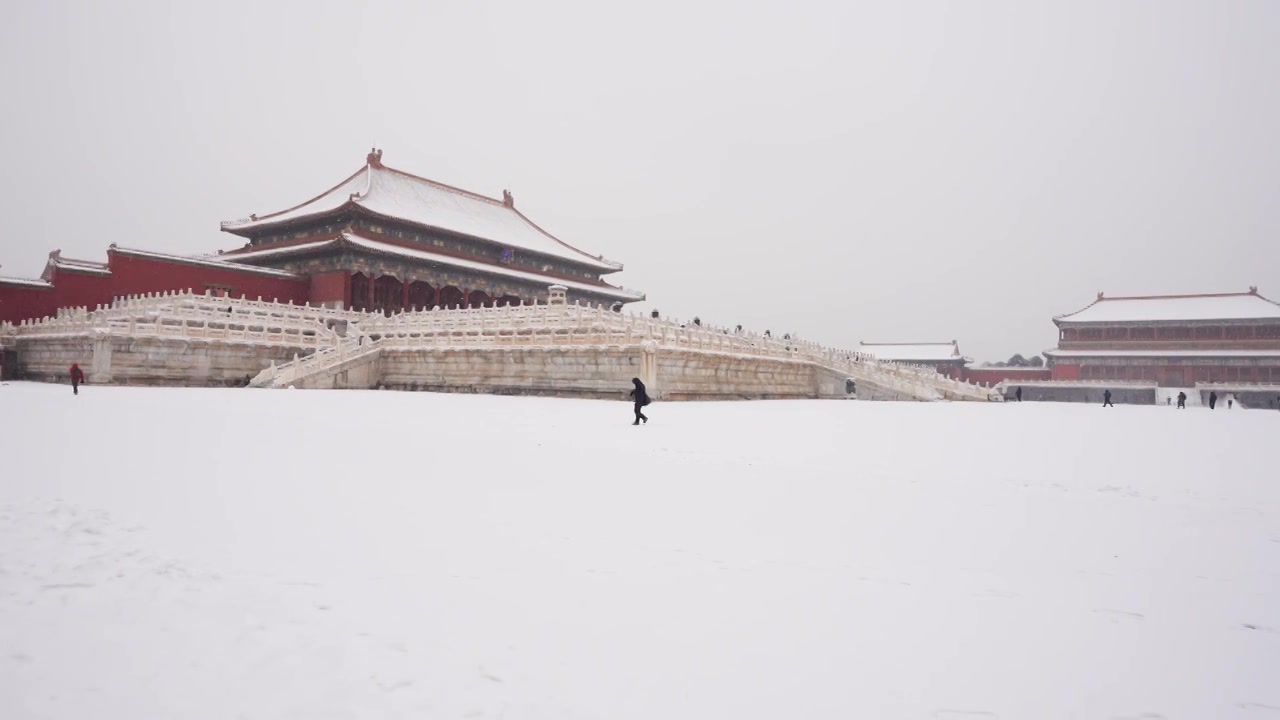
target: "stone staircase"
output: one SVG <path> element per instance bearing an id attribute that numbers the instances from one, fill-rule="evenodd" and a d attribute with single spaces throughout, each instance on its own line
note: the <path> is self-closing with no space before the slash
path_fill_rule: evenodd
<path id="1" fill-rule="evenodd" d="M 384 348 L 383 340 L 356 334 L 344 338 L 333 347 L 322 349 L 305 356 L 297 356 L 291 361 L 279 366 L 273 363 L 250 381 L 249 387 L 260 388 L 354 389 L 375 387 L 378 379 L 377 365 Z"/>

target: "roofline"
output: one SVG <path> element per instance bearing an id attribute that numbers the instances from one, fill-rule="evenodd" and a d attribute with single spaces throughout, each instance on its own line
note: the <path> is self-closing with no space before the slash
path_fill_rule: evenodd
<path id="1" fill-rule="evenodd" d="M 467 258 L 456 258 L 438 253 L 422 248 L 414 248 L 376 238 L 365 237 L 350 231 L 334 242 L 357 251 L 374 252 L 389 252 L 380 249 L 363 247 L 354 243 L 352 239 L 389 246 L 394 248 L 437 255 L 440 259 L 420 258 L 422 262 L 435 262 L 450 266 L 450 259 L 470 263 L 491 265 L 495 274 L 512 276 L 513 279 L 529 283 L 546 282 L 548 278 L 525 270 L 507 268 L 500 264 L 483 263 Z M 625 289 L 600 281 L 596 284 L 579 279 L 570 279 L 550 278 L 555 281 L 548 283 L 545 287 L 570 283 L 570 289 L 607 295 L 613 295 L 615 300 L 626 302 L 639 302 L 648 299 L 644 293 Z M 513 277 L 518 274 L 535 276 L 531 278 Z"/>
<path id="2" fill-rule="evenodd" d="M 1255 296 L 1264 301 L 1280 306 L 1280 302 L 1273 301 L 1261 295 L 1258 291 L 1257 286 L 1251 286 L 1247 292 L 1217 293 L 1203 293 L 1133 296 L 1117 296 L 1113 297 L 1105 296 L 1104 292 L 1099 292 L 1094 300 L 1084 307 L 1073 312 L 1055 316 L 1051 319 L 1057 324 L 1059 320 L 1066 320 L 1070 322 L 1080 322 L 1068 320 L 1072 316 L 1077 315 L 1101 302 L 1108 301 L 1182 299 Z M 1088 322 L 1127 322 L 1125 321 L 1084 321 Z M 1160 322 L 1181 322 L 1177 320 L 1168 320 Z M 1229 320 L 1233 318 L 1220 318 L 1219 320 Z"/>
<path id="3" fill-rule="evenodd" d="M 453 233 L 462 236 L 501 245 L 499 241 L 379 214 L 360 204 L 354 199 L 350 199 L 334 210 L 318 212 L 312 215 L 282 221 L 277 225 L 270 219 L 295 211 L 321 199 L 357 177 L 362 172 L 367 173 L 370 180 L 360 198 L 368 194 L 373 170 L 382 170 L 449 191 L 457 193 L 510 210 L 535 230 L 563 247 L 581 255 L 585 264 L 593 263 L 599 265 L 605 274 L 624 270 L 623 264 L 604 260 L 602 256 L 595 256 L 560 239 L 531 220 L 512 204 L 508 205 L 505 201 L 424 177 L 382 164 L 379 155 L 371 155 L 364 166 L 327 190 L 295 206 L 259 217 L 252 214 L 250 218 L 233 221 L 224 221 L 219 225 L 222 231 L 245 237 L 252 237 L 246 230 L 284 226 L 296 221 L 321 217 L 358 207 L 375 216 L 408 224 L 412 226 Z M 560 260 L 573 260 L 526 249 L 526 251 Z"/>
<path id="4" fill-rule="evenodd" d="M 245 237 L 250 236 L 238 231 L 244 229 L 256 229 L 271 225 L 270 219 L 301 208 L 316 201 L 354 179 L 362 172 L 368 172 L 371 166 L 367 161 L 364 166 L 330 188 L 307 200 L 291 207 L 259 217 L 252 215 L 248 218 L 232 221 L 224 221 L 220 223 L 220 230 Z M 342 207 L 351 204 L 350 199 Z M 264 221 L 268 221 L 263 225 L 258 225 Z"/>
<path id="5" fill-rule="evenodd" d="M 503 268 L 507 266 L 486 258 L 477 258 L 455 254 L 447 249 L 425 246 L 421 244 L 376 233 L 380 237 L 371 237 L 369 231 L 352 228 L 301 238 L 295 238 L 262 246 L 246 246 L 229 251 L 221 255 L 231 262 L 236 262 L 239 257 L 249 255 L 248 261 L 253 261 L 252 255 L 259 251 L 275 250 L 286 251 L 294 247 L 341 238 L 344 234 L 349 233 L 372 241 L 381 242 L 412 250 L 422 250 L 446 257 L 476 262 Z M 518 268 L 507 268 L 513 270 L 583 283 L 583 278 L 566 276 L 558 273 L 549 273 Z M 433 228 L 467 238 L 474 236 Z M 385 217 L 361 207 L 362 210 L 375 217 Z"/>
<path id="6" fill-rule="evenodd" d="M 309 246 L 304 248 L 297 246 L 296 254 L 310 254 L 335 249 L 348 249 L 360 252 L 390 252 L 360 246 L 350 241 L 348 237 L 411 252 L 419 252 L 436 256 L 438 260 L 431 258 L 417 258 L 422 262 L 436 262 L 443 265 L 458 267 L 455 261 L 485 266 L 484 269 L 465 268 L 478 272 L 491 268 L 495 274 L 511 276 L 516 280 L 531 283 L 544 282 L 549 286 L 555 284 L 572 283 L 575 290 L 587 292 L 598 292 L 605 295 L 627 295 L 614 298 L 627 302 L 639 302 L 647 299 L 645 294 L 611 285 L 603 281 L 589 282 L 581 278 L 570 278 L 548 277 L 534 272 L 483 261 L 441 253 L 434 249 L 411 245 L 389 239 L 365 236 L 353 231 L 347 231 L 336 236 L 315 238 L 301 244 Z M 512 273 L 533 276 L 528 278 L 513 277 Z M 248 257 L 245 262 L 251 262 L 256 258 Z M 292 248 L 281 248 L 286 252 Z"/>
<path id="7" fill-rule="evenodd" d="M 16 277 L 0 276 L 0 285 L 20 286 L 29 287 L 34 289 L 53 290 L 53 285 L 45 280 L 34 278 L 20 278 Z"/>

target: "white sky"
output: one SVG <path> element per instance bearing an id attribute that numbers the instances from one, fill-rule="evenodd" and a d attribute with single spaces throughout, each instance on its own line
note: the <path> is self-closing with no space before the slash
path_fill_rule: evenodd
<path id="1" fill-rule="evenodd" d="M 644 290 L 663 313 L 854 346 L 858 341 L 959 341 L 965 354 L 989 361 L 1054 345 L 1053 315 L 1077 310 L 1096 295 L 1260 290 L 1280 297 L 1280 139 L 1280 2 L 861 3 L 857 2 L 394 2 L 52 2 L 12 4 L 0 26 L 0 144 L 8 169 L 0 183 L 0 274 L 35 276 L 54 247 L 73 257 L 103 260 L 109 243 L 174 252 L 201 252 L 240 245 L 217 222 L 285 208 L 324 190 L 355 170 L 375 143 L 388 165 L 494 196 L 511 187 L 521 211 L 564 240 L 628 265 L 613 281 Z"/>

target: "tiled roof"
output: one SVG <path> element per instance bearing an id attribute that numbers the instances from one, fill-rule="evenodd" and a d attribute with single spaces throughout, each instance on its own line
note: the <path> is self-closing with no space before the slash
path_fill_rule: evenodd
<path id="1" fill-rule="evenodd" d="M 1241 293 L 1125 297 L 1107 297 L 1101 293 L 1093 303 L 1076 312 L 1056 317 L 1055 321 L 1074 323 L 1099 323 L 1132 322 L 1280 319 L 1280 305 L 1259 295 L 1254 287 L 1249 292 Z"/>
<path id="2" fill-rule="evenodd" d="M 501 200 L 488 197 L 423 178 L 381 165 L 381 151 L 370 154 L 364 167 L 325 193 L 287 210 L 237 221 L 221 223 L 225 231 L 241 234 L 253 229 L 329 213 L 348 205 L 360 206 L 376 215 L 420 226 L 448 231 L 510 247 L 574 262 L 606 272 L 621 271 L 622 265 L 578 250 L 543 230 L 517 210 L 509 194 Z"/>

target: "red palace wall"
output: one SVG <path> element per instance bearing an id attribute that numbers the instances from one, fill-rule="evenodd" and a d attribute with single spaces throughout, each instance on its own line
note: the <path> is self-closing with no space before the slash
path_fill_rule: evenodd
<path id="1" fill-rule="evenodd" d="M 1052 369 L 1052 380 L 1081 380 L 1080 366 L 1076 365 L 1067 365 L 1055 364 Z"/>
<path id="2" fill-rule="evenodd" d="M 274 300 L 302 304 L 308 301 L 309 282 L 305 278 L 295 279 L 172 261 L 161 258 L 129 255 L 113 252 L 109 254 L 112 283 L 107 299 L 95 302 L 105 304 L 113 297 L 143 293 L 190 290 L 202 294 L 206 289 L 221 290 L 234 297 L 244 296 L 250 299 Z"/>
<path id="3" fill-rule="evenodd" d="M 99 305 L 107 305 L 116 297 L 147 293 L 192 290 L 200 294 L 208 289 L 234 296 L 302 304 L 308 302 L 312 282 L 306 278 L 291 278 L 170 260 L 165 258 L 125 254 L 109 251 L 108 267 L 111 273 L 87 273 L 55 267 L 51 276 L 53 288 L 0 284 L 0 321 L 11 322 L 56 315 L 58 308 L 81 307 L 94 308 Z M 331 277 L 320 284 L 326 289 L 335 282 Z"/>
<path id="4" fill-rule="evenodd" d="M 350 275 L 344 271 L 317 274 L 310 276 L 309 299 L 313 304 L 330 305 L 341 302 L 343 307 L 350 307 Z"/>
<path id="5" fill-rule="evenodd" d="M 23 319 L 50 316 L 56 314 L 56 292 L 51 288 L 29 286 L 0 284 L 0 322 L 17 322 Z"/>
<path id="6" fill-rule="evenodd" d="M 82 306 L 93 308 L 97 305 L 109 302 L 112 294 L 112 276 L 105 273 L 84 273 L 55 268 L 52 278 L 56 307 L 77 307 Z"/>

